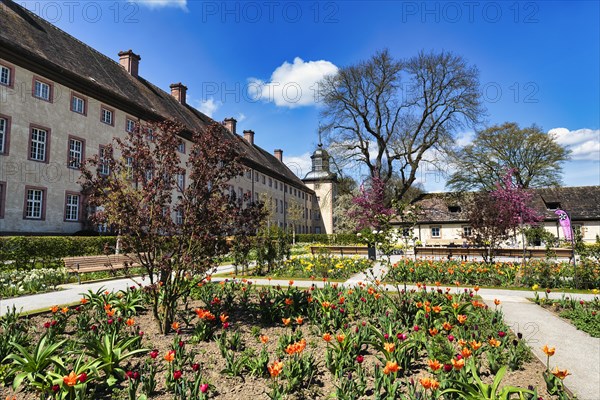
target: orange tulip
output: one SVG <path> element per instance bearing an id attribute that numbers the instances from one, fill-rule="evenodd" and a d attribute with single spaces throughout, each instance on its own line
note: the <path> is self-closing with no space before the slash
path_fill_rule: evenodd
<path id="1" fill-rule="evenodd" d="M 52 313 L 57 313 L 59 309 L 60 308 L 56 305 L 55 305 L 50 308 L 50 309 Z"/>
<path id="2" fill-rule="evenodd" d="M 497 299 L 494 299 L 494 303 L 496 306 L 500 305 L 501 301 Z"/>
<path id="3" fill-rule="evenodd" d="M 499 347 L 501 343 L 500 341 L 494 338 L 490 338 L 488 341 L 489 344 L 493 347 Z"/>
<path id="4" fill-rule="evenodd" d="M 327 308 L 326 309 L 330 307 L 332 305 L 329 302 L 325 301 L 324 300 L 321 304 L 323 308 Z"/>
<path id="5" fill-rule="evenodd" d="M 395 344 L 393 343 L 384 343 L 384 349 L 389 353 L 391 353 L 395 351 Z"/>
<path id="6" fill-rule="evenodd" d="M 326 332 L 323 336 L 323 340 L 327 341 L 325 342 L 330 342 L 332 337 L 331 334 L 327 333 Z"/>
<path id="7" fill-rule="evenodd" d="M 477 292 L 481 289 L 480 288 L 479 286 L 475 286 L 474 289 L 475 292 Z"/>
<path id="8" fill-rule="evenodd" d="M 88 300 L 85 298 L 81 298 L 80 301 L 80 303 L 84 305 L 88 303 Z"/>
<path id="9" fill-rule="evenodd" d="M 167 352 L 164 357 L 165 361 L 166 361 L 170 363 L 174 360 L 175 356 L 175 351 L 173 350 L 171 350 Z"/>
<path id="10" fill-rule="evenodd" d="M 442 326 L 444 330 L 449 331 L 452 329 L 452 325 L 450 323 L 446 322 L 444 322 Z"/>
<path id="11" fill-rule="evenodd" d="M 104 310 L 107 311 L 111 309 L 112 309 L 112 305 L 107 303 L 107 304 L 104 305 Z"/>
<path id="12" fill-rule="evenodd" d="M 400 368 L 397 363 L 398 362 L 387 361 L 384 369 L 383 372 L 387 375 L 391 373 L 396 373 Z"/>
<path id="13" fill-rule="evenodd" d="M 291 318 L 282 318 L 282 321 L 285 326 L 286 326 L 290 325 L 291 321 Z"/>
<path id="14" fill-rule="evenodd" d="M 224 314 L 221 314 L 219 318 L 220 318 L 221 323 L 224 323 L 228 321 L 229 318 L 230 317 Z"/>
<path id="15" fill-rule="evenodd" d="M 67 307 L 63 307 L 61 310 L 61 311 L 63 314 L 67 314 L 69 310 L 69 308 Z"/>
<path id="16" fill-rule="evenodd" d="M 470 342 L 469 343 L 469 344 L 473 350 L 477 350 L 482 347 L 482 343 L 474 340 Z"/>
<path id="17" fill-rule="evenodd" d="M 172 329 L 174 330 L 178 330 L 180 328 L 180 324 L 177 322 L 173 322 L 171 325 Z"/>
<path id="18" fill-rule="evenodd" d="M 290 306 L 294 303 L 293 299 L 289 298 L 286 298 L 285 300 L 285 304 L 289 306 Z"/>
<path id="19" fill-rule="evenodd" d="M 336 340 L 340 343 L 342 343 L 345 339 L 345 335 L 343 334 L 340 334 L 336 335 Z"/>
<path id="20" fill-rule="evenodd" d="M 289 280 L 288 284 L 289 282 L 289 286 L 292 286 L 294 284 L 294 280 Z"/>
<path id="21" fill-rule="evenodd" d="M 267 367 L 271 377 L 277 377 L 281 372 L 283 368 L 283 362 L 279 361 L 277 361 Z"/>
<path id="22" fill-rule="evenodd" d="M 442 364 L 438 361 L 434 359 L 435 360 L 428 360 L 428 365 L 432 371 L 436 371 L 440 369 L 442 366 Z"/>
<path id="23" fill-rule="evenodd" d="M 467 358 L 471 356 L 472 354 L 471 350 L 466 347 L 464 347 L 461 352 L 461 355 L 465 358 Z"/>
<path id="24" fill-rule="evenodd" d="M 130 318 L 126 320 L 126 325 L 129 326 L 133 326 L 135 324 L 135 320 L 132 318 Z"/>
<path id="25" fill-rule="evenodd" d="M 458 360 L 452 359 L 451 362 L 455 369 L 458 370 L 462 369 L 463 368 L 465 364 L 465 360 L 463 359 Z"/>
<path id="26" fill-rule="evenodd" d="M 542 349 L 545 354 L 549 357 L 553 356 L 555 353 L 555 347 L 551 347 L 551 348 L 546 344 Z"/>
<path id="27" fill-rule="evenodd" d="M 434 306 L 432 309 L 434 313 L 440 313 L 441 311 L 441 307 L 439 306 Z"/>
<path id="28" fill-rule="evenodd" d="M 116 311 L 117 310 L 112 309 L 110 310 L 106 310 L 106 312 L 107 316 L 111 317 L 114 316 L 114 315 Z"/>
<path id="29" fill-rule="evenodd" d="M 433 378 L 429 378 L 425 377 L 427 378 L 422 378 L 419 380 L 421 384 L 426 390 L 431 389 L 431 390 L 435 390 L 440 387 L 439 386 L 439 382 L 437 381 Z"/>
<path id="30" fill-rule="evenodd" d="M 268 336 L 264 335 L 260 335 L 259 338 L 261 342 L 261 343 L 266 344 L 268 342 L 269 338 Z"/>
<path id="31" fill-rule="evenodd" d="M 571 374 L 566 369 L 564 370 L 559 370 L 558 367 L 555 367 L 551 372 L 553 375 L 562 380 L 567 376 Z"/>
<path id="32" fill-rule="evenodd" d="M 433 336 L 437 335 L 439 332 L 437 328 L 430 328 L 429 331 L 430 335 Z"/>
<path id="33" fill-rule="evenodd" d="M 460 324 L 464 324 L 466 322 L 467 318 L 467 316 L 465 315 L 457 315 L 457 319 Z"/>
<path id="34" fill-rule="evenodd" d="M 452 303 L 452 307 L 455 309 L 457 309 L 459 306 L 459 304 L 457 303 Z"/>
<path id="35" fill-rule="evenodd" d="M 297 324 L 300 325 L 302 325 L 304 320 L 303 319 L 300 315 L 299 317 L 295 317 L 297 318 L 295 319 Z"/>
<path id="36" fill-rule="evenodd" d="M 77 374 L 73 371 L 70 374 L 64 377 L 63 376 L 63 380 L 64 384 L 70 387 L 74 386 L 77 384 L 78 378 Z"/>

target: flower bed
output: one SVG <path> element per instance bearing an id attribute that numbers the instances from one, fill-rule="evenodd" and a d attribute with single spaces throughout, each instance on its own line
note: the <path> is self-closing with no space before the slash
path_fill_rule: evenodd
<path id="1" fill-rule="evenodd" d="M 55 290 L 57 285 L 68 282 L 68 274 L 65 268 L 41 268 L 30 270 L 10 270 L 0 272 L 0 297 L 4 298 L 9 297 L 19 296 Z"/>
<path id="2" fill-rule="evenodd" d="M 533 302 L 556 313 L 560 316 L 569 320 L 576 328 L 585 332 L 594 337 L 600 338 L 600 299 L 597 295 L 592 301 L 586 301 L 574 299 L 564 295 L 561 299 L 553 300 L 548 298 L 548 290 L 545 297 L 540 297 L 536 290 Z"/>
<path id="3" fill-rule="evenodd" d="M 531 363 L 529 350 L 520 335 L 513 336 L 503 322 L 500 305 L 491 310 L 475 298 L 473 292 L 442 290 L 423 290 L 390 294 L 381 286 L 361 286 L 343 290 L 336 284 L 328 284 L 325 288 L 304 290 L 293 287 L 257 287 L 246 281 L 213 282 L 209 280 L 201 283 L 181 309 L 169 335 L 160 335 L 146 310 L 144 291 L 135 288 L 119 293 L 87 293 L 77 308 L 52 307 L 50 314 L 29 320 L 17 319 L 13 312 L 3 319 L 0 340 L 0 355 L 3 359 L 0 376 L 8 387 L 0 389 L 0 397 L 17 395 L 19 399 L 176 399 L 291 398 L 337 399 L 379 398 L 432 399 L 441 396 L 452 400 L 468 393 L 479 399 L 489 389 L 496 394 L 521 393 L 525 399 L 550 398 L 542 374 L 546 369 L 539 363 Z M 563 395 L 560 377 L 547 373 L 552 389 Z M 494 378 L 501 382 L 500 387 L 490 388 Z M 566 375 L 566 371 L 557 370 L 557 375 Z"/>
<path id="4" fill-rule="evenodd" d="M 300 278 L 324 278 L 338 280 L 345 280 L 357 273 L 365 271 L 373 267 L 373 262 L 363 257 L 358 256 L 352 257 L 346 257 L 326 256 L 299 257 L 293 257 L 283 262 L 281 266 L 271 273 L 273 277 Z"/>
<path id="5" fill-rule="evenodd" d="M 450 285 L 456 282 L 467 285 L 529 287 L 535 284 L 549 288 L 564 288 L 591 289 L 600 287 L 600 266 L 590 260 L 579 262 L 576 267 L 568 263 L 556 263 L 549 261 L 532 260 L 523 267 L 520 263 L 504 262 L 498 262 L 491 264 L 480 262 L 452 261 L 436 261 L 425 259 L 411 260 L 405 259 L 392 266 L 386 278 L 390 282 L 417 282 L 432 283 L 439 282 L 446 285 Z"/>

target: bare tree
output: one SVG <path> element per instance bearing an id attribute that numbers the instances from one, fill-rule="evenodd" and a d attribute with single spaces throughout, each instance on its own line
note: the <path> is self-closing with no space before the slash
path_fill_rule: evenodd
<path id="1" fill-rule="evenodd" d="M 451 53 L 421 53 L 415 57 L 404 60 L 395 61 L 386 49 L 375 54 L 371 59 L 339 70 L 337 74 L 325 77 L 320 84 L 320 94 L 325 106 L 322 116 L 330 147 L 339 163 L 358 162 L 367 167 L 371 178 L 379 178 L 386 184 L 396 171 L 401 181 L 397 196 L 402 197 L 416 180 L 419 164 L 427 160 L 428 150 L 447 148 L 453 141 L 453 133 L 458 127 L 475 124 L 483 113 L 480 95 L 477 68 L 468 65 L 464 59 Z"/>

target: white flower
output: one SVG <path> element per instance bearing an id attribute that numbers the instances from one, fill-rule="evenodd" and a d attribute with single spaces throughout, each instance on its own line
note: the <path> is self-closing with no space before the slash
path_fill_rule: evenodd
<path id="1" fill-rule="evenodd" d="M 360 237 L 363 235 L 359 232 L 358 234 L 357 232 L 357 236 Z"/>
<path id="2" fill-rule="evenodd" d="M 379 232 L 377 230 L 373 230 L 372 232 L 373 234 L 377 234 Z"/>

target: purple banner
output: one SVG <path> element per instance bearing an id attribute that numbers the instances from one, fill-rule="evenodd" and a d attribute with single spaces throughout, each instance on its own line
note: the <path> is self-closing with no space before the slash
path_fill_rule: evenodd
<path id="1" fill-rule="evenodd" d="M 568 215 L 565 211 L 558 209 L 555 212 L 556 215 L 558 215 L 560 225 L 561 225 L 566 240 L 572 241 L 573 239 L 571 225 L 571 223 Z"/>

